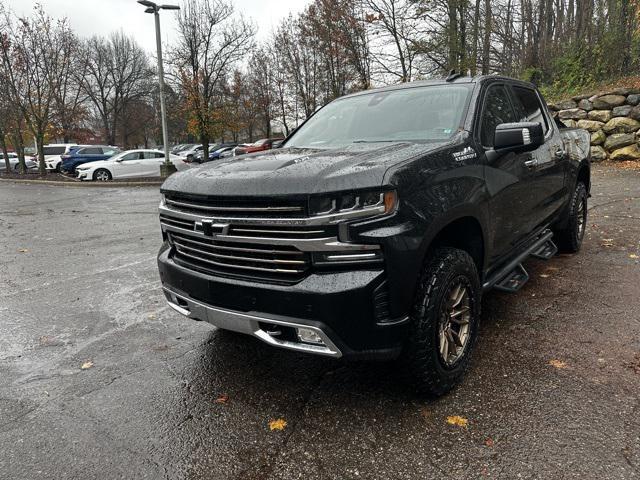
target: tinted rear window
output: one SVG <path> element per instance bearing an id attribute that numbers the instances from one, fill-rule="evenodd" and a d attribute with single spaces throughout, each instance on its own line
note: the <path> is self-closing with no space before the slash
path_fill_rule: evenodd
<path id="1" fill-rule="evenodd" d="M 102 149 L 97 147 L 90 147 L 84 149 L 77 153 L 79 153 L 85 155 L 101 155 L 102 153 Z"/>
<path id="2" fill-rule="evenodd" d="M 65 153 L 66 149 L 66 147 L 62 146 L 49 147 L 45 146 L 43 149 L 44 155 L 60 155 Z"/>

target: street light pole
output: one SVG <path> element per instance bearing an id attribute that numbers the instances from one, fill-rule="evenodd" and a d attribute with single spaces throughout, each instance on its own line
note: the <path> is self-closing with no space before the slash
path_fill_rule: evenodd
<path id="1" fill-rule="evenodd" d="M 158 71 L 159 91 L 161 110 L 161 118 L 163 139 L 165 160 L 160 169 L 161 176 L 166 177 L 175 172 L 176 168 L 171 161 L 170 156 L 168 131 L 166 115 L 165 89 L 162 51 L 159 9 L 177 10 L 181 7 L 173 5 L 158 5 L 150 1 L 144 0 L 138 0 L 138 3 L 146 7 L 145 13 L 154 13 L 158 63 Z"/>

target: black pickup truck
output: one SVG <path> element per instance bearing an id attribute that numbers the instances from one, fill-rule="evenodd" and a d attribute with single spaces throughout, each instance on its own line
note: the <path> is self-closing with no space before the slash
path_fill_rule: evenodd
<path id="1" fill-rule="evenodd" d="M 334 357 L 400 360 L 413 385 L 425 394 L 442 395 L 459 382 L 467 367 L 478 331 L 482 293 L 494 288 L 515 293 L 529 278 L 521 263 L 529 256 L 548 259 L 558 251 L 578 252 L 585 230 L 590 183 L 590 138 L 586 131 L 566 128 L 551 117 L 539 92 L 529 83 L 498 76 L 469 78 L 453 75 L 445 80 L 417 82 L 357 93 L 332 101 L 300 126 L 278 149 L 224 160 L 173 175 L 163 184 L 160 217 L 164 243 L 157 258 L 165 295 L 171 308 L 193 319 L 207 321 L 219 328 L 250 334 L 273 346 Z"/>

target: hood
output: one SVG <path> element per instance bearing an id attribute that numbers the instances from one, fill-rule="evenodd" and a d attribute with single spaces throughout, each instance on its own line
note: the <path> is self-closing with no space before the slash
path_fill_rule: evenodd
<path id="1" fill-rule="evenodd" d="M 95 168 L 112 164 L 113 163 L 106 160 L 100 160 L 96 161 L 88 162 L 78 165 L 77 169 L 91 168 Z"/>
<path id="2" fill-rule="evenodd" d="M 163 185 L 162 190 L 205 195 L 237 196 L 298 195 L 350 190 L 357 188 L 373 188 L 381 186 L 385 173 L 391 166 L 425 154 L 443 145 L 442 142 L 423 144 L 408 143 L 378 144 L 356 144 L 348 147 L 328 150 L 285 148 L 267 151 L 205 164 L 199 167 L 172 175 Z"/>

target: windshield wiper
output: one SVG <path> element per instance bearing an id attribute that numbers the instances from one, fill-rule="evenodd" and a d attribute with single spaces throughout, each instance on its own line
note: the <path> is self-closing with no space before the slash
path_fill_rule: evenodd
<path id="1" fill-rule="evenodd" d="M 393 143 L 397 141 L 395 140 L 356 140 L 351 143 L 357 144 L 362 143 Z"/>

